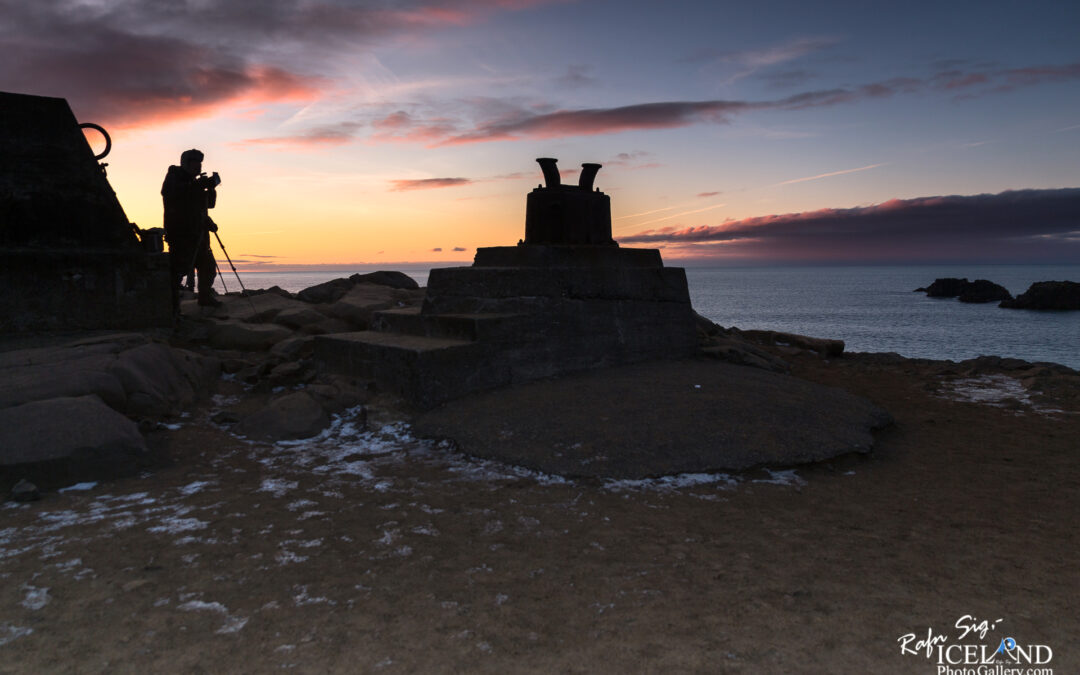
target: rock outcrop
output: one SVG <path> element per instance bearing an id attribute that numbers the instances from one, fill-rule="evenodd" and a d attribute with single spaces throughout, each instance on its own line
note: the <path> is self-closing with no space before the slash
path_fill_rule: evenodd
<path id="1" fill-rule="evenodd" d="M 942 298 L 957 297 L 962 291 L 964 286 L 970 282 L 965 278 L 939 278 L 934 281 L 925 291 L 928 297 L 938 297 Z"/>
<path id="2" fill-rule="evenodd" d="M 135 423 L 111 408 L 95 395 L 76 397 L 60 397 L 26 403 L 0 410 L 0 466 L 53 463 L 58 473 L 81 476 L 132 474 L 146 458 L 146 444 Z"/>
<path id="3" fill-rule="evenodd" d="M 1027 291 L 1013 299 L 1004 299 L 999 306 L 1004 308 L 1025 309 L 1068 310 L 1080 310 L 1080 283 L 1069 281 L 1046 281 L 1033 283 Z"/>
<path id="4" fill-rule="evenodd" d="M 1012 298 L 1011 293 L 1007 289 L 1000 285 L 985 279 L 980 279 L 973 282 L 968 283 L 963 286 L 958 296 L 959 302 L 974 303 L 983 303 L 1004 301 Z"/>
<path id="5" fill-rule="evenodd" d="M 972 303 L 979 303 L 996 302 L 1011 299 L 1011 293 L 1005 288 L 989 280 L 981 279 L 972 282 L 964 278 L 938 278 L 929 287 L 916 289 L 916 292 L 926 292 L 928 297 L 941 298 L 957 297 L 961 302 Z"/>
<path id="6" fill-rule="evenodd" d="M 170 346 L 141 334 L 126 333 L 104 335 L 46 347 L 0 352 L 0 376 L 5 386 L 0 389 L 0 467 L 6 477 L 18 477 L 26 470 L 51 482 L 131 474 L 151 459 L 136 419 L 152 428 L 158 420 L 176 415 L 211 393 L 218 379 L 221 363 L 215 358 Z"/>

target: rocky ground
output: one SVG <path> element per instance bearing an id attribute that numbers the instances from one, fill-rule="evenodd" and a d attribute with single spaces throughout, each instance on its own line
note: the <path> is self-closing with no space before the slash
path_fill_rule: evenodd
<path id="1" fill-rule="evenodd" d="M 108 457 L 140 459 L 133 475 L 86 477 L 49 459 L 37 465 L 41 500 L 0 504 L 0 672 L 264 672 L 288 667 L 304 672 L 938 672 L 924 654 L 901 654 L 898 637 L 931 629 L 958 642 L 957 620 L 964 615 L 1003 621 L 976 643 L 997 645 L 1003 635 L 1052 647 L 1055 672 L 1072 672 L 1080 662 L 1074 601 L 1080 590 L 1075 523 L 1080 514 L 1080 375 L 1064 367 L 988 357 L 960 363 L 911 360 L 888 354 L 842 354 L 828 341 L 703 326 L 704 354 L 692 367 L 705 378 L 742 364 L 747 373 L 782 373 L 864 397 L 892 415 L 893 425 L 876 432 L 873 451 L 800 466 L 768 466 L 741 473 L 696 473 L 648 479 L 567 478 L 510 463 L 467 457 L 450 443 L 418 439 L 410 413 L 361 382 L 320 374 L 308 358 L 312 333 L 361 327 L 374 310 L 418 301 L 420 291 L 355 281 L 305 300 L 278 292 L 227 300 L 225 307 L 203 314 L 190 302 L 176 332 L 120 336 L 62 336 L 4 345 L 4 448 L 86 453 L 64 428 L 73 410 L 116 442 Z M 671 371 L 655 367 L 634 396 L 647 397 L 685 377 L 674 363 Z M 610 372 L 609 384 L 626 393 L 622 370 Z M 28 464 L 5 470 L 5 490 Z"/>

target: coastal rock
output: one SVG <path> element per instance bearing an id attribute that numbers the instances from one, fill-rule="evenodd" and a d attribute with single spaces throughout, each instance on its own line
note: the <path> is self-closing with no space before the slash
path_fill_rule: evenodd
<path id="1" fill-rule="evenodd" d="M 305 390 L 310 394 L 328 411 L 334 415 L 344 410 L 367 402 L 370 397 L 370 392 L 365 383 L 353 381 L 346 377 L 329 375 L 324 377 L 322 383 L 309 385 Z"/>
<path id="2" fill-rule="evenodd" d="M 357 285 L 373 285 L 402 290 L 415 290 L 420 288 L 416 281 L 404 273 L 395 271 L 378 271 L 373 273 L 361 274 L 354 274 L 347 278 L 338 278 L 302 290 L 295 296 L 300 300 L 308 303 L 317 304 L 334 303 L 342 298 Z"/>
<path id="3" fill-rule="evenodd" d="M 304 302 L 314 304 L 318 304 L 334 302 L 342 297 L 353 287 L 354 283 L 350 279 L 344 278 L 337 278 L 302 290 L 297 293 L 296 298 Z"/>
<path id="4" fill-rule="evenodd" d="M 210 390 L 220 373 L 220 363 L 215 359 L 197 355 L 187 351 L 174 349 L 159 343 L 151 343 L 122 352 L 106 371 L 118 380 L 124 389 L 126 396 L 124 411 L 131 415 L 146 416 L 161 416 L 192 404 Z"/>
<path id="5" fill-rule="evenodd" d="M 972 303 L 983 303 L 1003 301 L 1011 299 L 1012 295 L 1007 289 L 1000 285 L 985 279 L 980 279 L 973 282 L 970 282 L 963 285 L 958 296 L 959 302 Z"/>
<path id="6" fill-rule="evenodd" d="M 220 297 L 224 305 L 215 311 L 214 316 L 219 317 L 223 314 L 229 318 L 246 322 L 259 323 L 273 321 L 284 311 L 308 309 L 307 304 L 288 295 L 283 296 L 277 293 L 262 293 L 249 295 L 228 295 Z"/>
<path id="7" fill-rule="evenodd" d="M 79 341 L 58 347 L 11 351 L 3 354 L 0 370 L 5 386 L 0 389 L 0 408 L 62 397 L 96 396 L 113 409 L 123 413 L 155 416 L 165 414 L 192 403 L 213 386 L 218 376 L 220 365 L 218 360 L 150 341 L 142 335 L 137 342 L 130 336 L 118 336 L 115 342 L 108 341 L 109 336 L 99 336 L 95 342 Z"/>
<path id="8" fill-rule="evenodd" d="M 4 386 L 0 388 L 0 409 L 29 402 L 62 397 L 75 397 L 94 394 L 114 409 L 123 410 L 126 406 L 126 393 L 120 381 L 105 370 L 115 361 L 115 357 L 91 358 L 0 370 L 4 379 Z"/>
<path id="9" fill-rule="evenodd" d="M 695 311 L 694 316 L 695 323 L 700 340 L 713 336 L 720 335 L 726 333 L 725 329 L 707 318 L 703 316 Z"/>
<path id="10" fill-rule="evenodd" d="M 135 423 L 109 407 L 96 396 L 57 398 L 29 403 L 0 410 L 0 465 L 6 466 L 56 461 L 70 463 L 77 468 L 72 473 L 93 474 L 103 471 L 109 473 L 129 473 L 136 468 L 147 449 Z"/>
<path id="11" fill-rule="evenodd" d="M 756 466 L 787 466 L 823 460 L 852 452 L 865 453 L 873 447 L 873 431 L 891 423 L 891 415 L 866 399 L 838 389 L 771 372 L 724 363 L 686 360 L 636 364 L 525 384 L 454 400 L 417 417 L 413 430 L 423 437 L 453 439 L 463 452 L 561 476 L 621 479 L 636 479 L 682 473 L 746 470 Z"/>
<path id="12" fill-rule="evenodd" d="M 747 330 L 741 331 L 741 335 L 753 341 L 763 344 L 788 347 L 815 352 L 826 358 L 833 358 L 841 356 L 846 345 L 843 340 L 816 338 L 794 334 L 774 331 Z"/>
<path id="13" fill-rule="evenodd" d="M 11 493 L 14 500 L 18 502 L 23 502 L 36 501 L 40 499 L 41 495 L 38 487 L 31 482 L 25 479 L 20 479 L 12 488 Z"/>
<path id="14" fill-rule="evenodd" d="M 727 336 L 714 336 L 701 349 L 702 355 L 735 364 L 753 367 L 779 373 L 785 373 L 790 371 L 790 365 L 778 357 L 756 347 L 745 340 Z"/>
<path id="15" fill-rule="evenodd" d="M 310 357 L 313 351 L 313 342 L 314 338 L 311 336 L 298 336 L 286 339 L 274 345 L 271 349 L 271 353 L 286 359 L 306 358 Z"/>
<path id="16" fill-rule="evenodd" d="M 272 324 L 253 324 L 230 320 L 218 322 L 210 333 L 209 341 L 211 346 L 217 349 L 227 349 L 243 351 L 265 351 L 277 343 L 292 336 L 292 331 L 284 327 Z"/>
<path id="17" fill-rule="evenodd" d="M 1005 299 L 999 306 L 1005 308 L 1028 309 L 1065 310 L 1080 310 L 1080 283 L 1069 281 L 1046 281 L 1033 283 L 1025 292 L 1013 299 Z"/>
<path id="18" fill-rule="evenodd" d="M 406 274 L 396 271 L 376 271 L 376 272 L 364 274 L 353 274 L 348 279 L 354 283 L 368 283 L 386 286 L 397 289 L 412 290 L 420 288 L 417 282 Z"/>
<path id="19" fill-rule="evenodd" d="M 358 328 L 366 328 L 370 321 L 374 312 L 404 306 L 411 301 L 410 292 L 380 285 L 364 283 L 355 285 L 331 305 L 320 306 L 320 310 L 331 317 L 343 320 Z"/>
<path id="20" fill-rule="evenodd" d="M 926 293 L 928 297 L 939 297 L 943 298 L 959 296 L 965 285 L 969 283 L 967 278 L 938 278 L 930 286 L 926 288 Z"/>
<path id="21" fill-rule="evenodd" d="M 325 334 L 341 333 L 355 331 L 356 327 L 343 319 L 328 317 L 324 317 L 321 321 L 306 325 L 300 329 L 300 333 L 306 336 L 311 336 Z"/>
<path id="22" fill-rule="evenodd" d="M 254 439 L 276 441 L 308 438 L 317 434 L 329 425 L 329 418 L 325 410 L 314 398 L 303 391 L 288 394 L 272 401 L 268 405 L 243 419 L 234 429 L 235 433 Z"/>
<path id="23" fill-rule="evenodd" d="M 295 329 L 311 324 L 320 322 L 326 318 L 323 314 L 305 305 L 306 306 L 292 307 L 283 310 L 274 317 L 273 322 Z"/>

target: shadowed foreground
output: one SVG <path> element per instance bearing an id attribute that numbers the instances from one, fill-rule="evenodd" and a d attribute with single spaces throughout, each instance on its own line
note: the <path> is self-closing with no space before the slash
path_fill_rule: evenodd
<path id="1" fill-rule="evenodd" d="M 669 482 L 574 483 L 457 456 L 443 448 L 411 440 L 403 427 L 371 421 L 372 432 L 341 421 L 320 441 L 260 446 L 233 438 L 197 413 L 177 430 L 152 433 L 149 442 L 178 461 L 173 468 L 0 510 L 0 643 L 2 672 L 264 672 L 290 666 L 302 672 L 932 672 L 926 658 L 899 655 L 898 636 L 950 628 L 962 614 L 1003 620 L 1000 630 L 1053 648 L 1055 673 L 1076 670 L 1080 646 L 1071 599 L 1080 593 L 1080 574 L 1068 553 L 1077 550 L 1080 476 L 1075 440 L 1080 434 L 1075 391 L 1056 403 L 1073 413 L 1043 413 L 1015 402 L 1006 407 L 944 399 L 940 367 L 854 354 L 828 363 L 807 355 L 790 358 L 796 374 L 865 396 L 893 413 L 896 424 L 879 434 L 873 455 L 805 470 Z"/>

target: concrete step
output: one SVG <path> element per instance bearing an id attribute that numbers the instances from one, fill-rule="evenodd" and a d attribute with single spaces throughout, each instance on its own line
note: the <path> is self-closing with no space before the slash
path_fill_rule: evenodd
<path id="1" fill-rule="evenodd" d="M 475 341 L 372 331 L 358 332 L 315 336 L 313 356 L 329 370 L 376 381 L 380 389 L 400 396 L 419 408 L 425 409 L 473 391 L 489 389 L 510 382 L 509 365 L 489 363 L 486 357 L 491 349 Z"/>
<path id="2" fill-rule="evenodd" d="M 501 342 L 510 339 L 519 339 L 528 319 L 528 315 L 509 313 L 454 313 L 433 315 L 422 313 L 420 306 L 376 312 L 371 323 L 370 330 L 383 333 L 398 333 L 425 337 L 490 342 Z"/>

